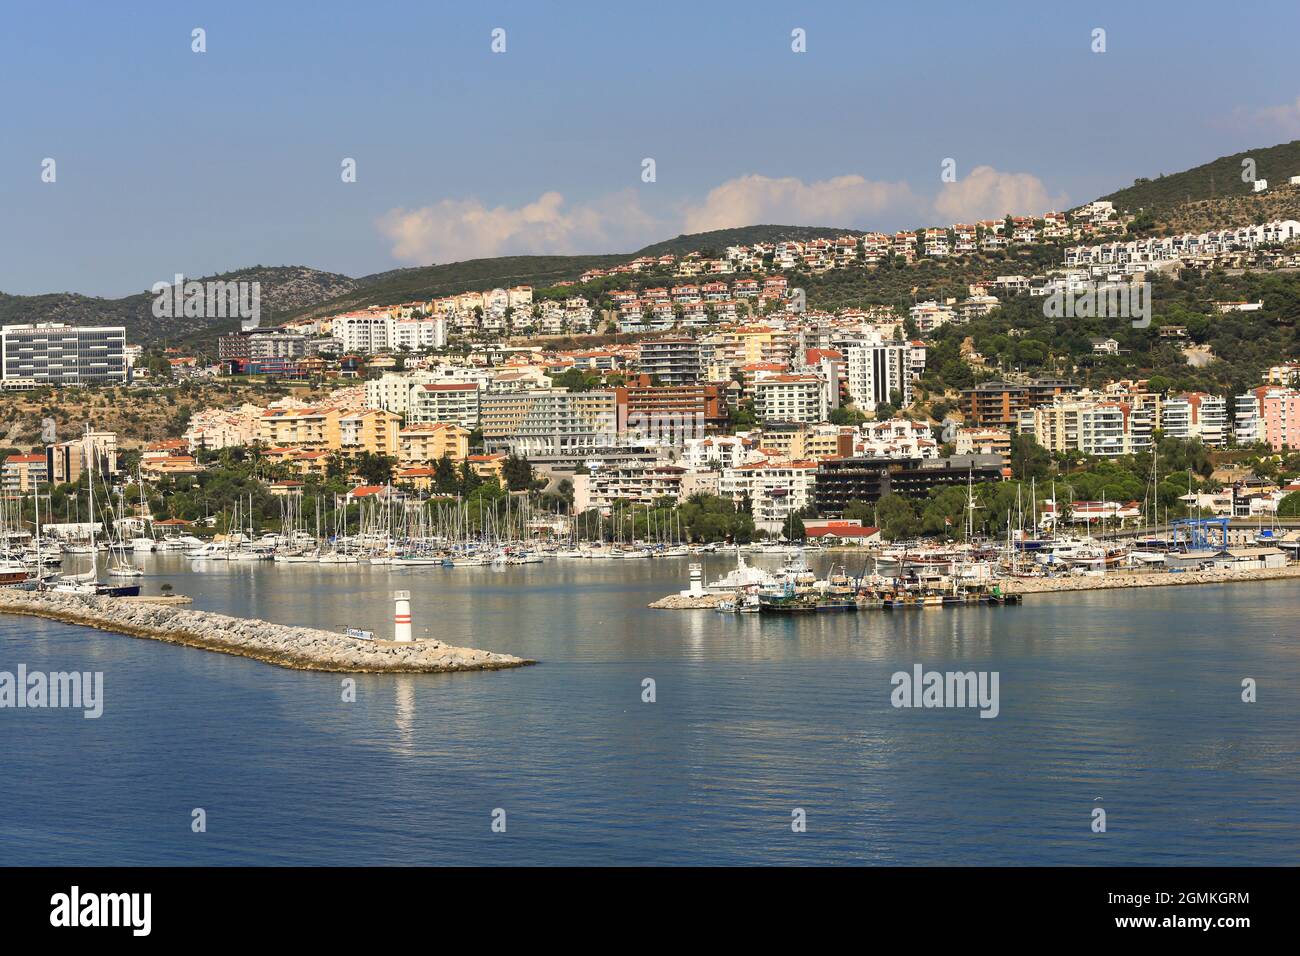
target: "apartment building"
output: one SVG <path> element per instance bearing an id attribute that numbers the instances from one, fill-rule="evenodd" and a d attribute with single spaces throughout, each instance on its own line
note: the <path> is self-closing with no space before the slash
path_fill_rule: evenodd
<path id="1" fill-rule="evenodd" d="M 310 450 L 338 449 L 340 445 L 339 410 L 330 408 L 274 408 L 264 411 L 259 421 L 258 440 L 270 447 L 288 447 Z"/>
<path id="2" fill-rule="evenodd" d="M 258 329 L 250 331 L 238 331 L 220 336 L 218 340 L 218 356 L 223 361 L 236 360 L 259 363 L 281 360 L 293 360 L 305 357 L 308 353 L 307 336 L 301 333 L 278 329 Z"/>
<path id="3" fill-rule="evenodd" d="M 677 501 L 681 499 L 683 478 L 687 473 L 686 467 L 662 462 L 652 463 L 627 462 L 593 469 L 587 474 L 573 475 L 574 511 L 579 514 L 593 508 L 607 514 L 615 501 L 650 505 L 665 497 Z"/>
<path id="4" fill-rule="evenodd" d="M 763 453 L 796 460 L 819 460 L 823 458 L 851 456 L 854 452 L 855 442 L 860 433 L 851 426 L 840 426 L 828 423 L 814 423 L 773 423 L 764 426 L 760 434 L 759 444 Z"/>
<path id="5" fill-rule="evenodd" d="M 848 391 L 855 404 L 864 411 L 874 411 L 877 405 L 891 402 L 895 392 L 901 393 L 903 407 L 912 403 L 912 382 L 916 369 L 913 346 L 909 343 L 898 344 L 851 344 L 845 349 L 848 372 Z"/>
<path id="6" fill-rule="evenodd" d="M 444 317 L 414 317 L 406 319 L 394 320 L 391 325 L 388 338 L 391 348 L 395 350 L 421 351 L 445 348 L 448 340 L 447 321 Z"/>
<path id="7" fill-rule="evenodd" d="M 46 449 L 47 474 L 51 482 L 57 484 L 72 483 L 78 480 L 84 468 L 85 463 L 84 444 L 80 439 L 48 445 Z"/>
<path id="8" fill-rule="evenodd" d="M 418 385 L 411 391 L 409 409 L 407 417 L 411 423 L 448 422 L 472 429 L 480 423 L 482 394 L 478 384 L 472 383 L 439 382 Z"/>
<path id="9" fill-rule="evenodd" d="M 402 466 L 411 467 L 435 463 L 445 456 L 457 462 L 466 460 L 469 456 L 469 429 L 452 423 L 438 422 L 410 424 L 399 431 L 397 456 Z"/>
<path id="10" fill-rule="evenodd" d="M 1241 444 L 1265 443 L 1276 451 L 1300 446 L 1300 391 L 1277 386 L 1263 386 L 1236 397 L 1235 424 L 1236 439 Z"/>
<path id="11" fill-rule="evenodd" d="M 30 454 L 14 454 L 6 456 L 0 469 L 0 487 L 6 495 L 33 493 L 39 485 L 46 484 L 49 480 L 49 472 L 46 453 L 32 453 Z"/>
<path id="12" fill-rule="evenodd" d="M 1017 428 L 1021 412 L 1051 403 L 1059 397 L 1077 392 L 1078 386 L 1064 379 L 1043 378 L 1027 383 L 1015 383 L 1004 381 L 989 381 L 961 391 L 961 405 L 966 424 L 975 427 L 991 427 L 1011 430 Z"/>
<path id="13" fill-rule="evenodd" d="M 125 327 L 96 327 L 74 326 L 58 323 L 39 324 L 7 325 L 0 327 L 0 374 L 5 388 L 78 385 L 103 385 L 126 384 Z"/>
<path id="14" fill-rule="evenodd" d="M 403 417 L 395 412 L 379 409 L 367 409 L 342 415 L 338 419 L 339 446 L 342 451 L 349 454 L 369 453 L 393 456 L 398 455 L 399 445 L 398 435 Z"/>
<path id="15" fill-rule="evenodd" d="M 935 440 L 930 426 L 926 423 L 900 418 L 892 418 L 881 421 L 864 423 L 859 427 L 857 436 L 847 457 L 919 459 L 939 457 L 939 442 Z"/>
<path id="16" fill-rule="evenodd" d="M 1010 466 L 1011 432 L 1003 429 L 987 428 L 959 428 L 953 438 L 954 453 L 961 456 L 974 455 L 997 455 L 1005 466 Z"/>
<path id="17" fill-rule="evenodd" d="M 698 470 L 716 468 L 720 469 L 732 467 L 745 462 L 755 456 L 757 444 L 753 438 L 742 435 L 719 435 L 688 440 L 683 449 L 682 459 L 691 470 Z"/>
<path id="18" fill-rule="evenodd" d="M 831 406 L 826 380 L 817 373 L 801 374 L 768 374 L 757 377 L 752 383 L 756 414 L 762 422 L 785 422 L 808 423 L 824 421 L 828 417 Z"/>
<path id="19" fill-rule="evenodd" d="M 980 483 L 1002 480 L 1004 473 L 1001 460 L 998 456 L 971 455 L 931 459 L 887 459 L 853 458 L 830 460 L 821 463 L 816 477 L 814 498 L 817 511 L 822 516 L 840 517 L 850 502 L 857 501 L 872 504 L 888 493 L 914 497 L 926 497 L 932 489 L 954 486 L 965 487 L 968 482 Z"/>
<path id="20" fill-rule="evenodd" d="M 679 385 L 690 384 L 700 381 L 702 368 L 700 343 L 691 338 L 669 338 L 639 343 L 638 349 L 638 367 L 640 372 L 650 376 L 661 385 Z"/>
<path id="21" fill-rule="evenodd" d="M 747 499 L 756 527 L 771 534 L 780 532 L 789 516 L 811 505 L 818 465 L 816 461 L 767 459 L 738 466 L 722 471 L 719 482 L 719 493 L 739 504 Z"/>
<path id="22" fill-rule="evenodd" d="M 481 397 L 479 424 L 487 449 L 492 452 L 509 451 L 532 458 L 571 461 L 579 460 L 600 448 L 614 445 L 617 440 L 617 394 L 613 391 L 597 390 L 573 393 L 563 388 L 504 393 L 487 393 Z"/>
<path id="23" fill-rule="evenodd" d="M 350 313 L 334 317 L 332 324 L 332 336 L 340 342 L 343 351 L 369 355 L 388 350 L 392 347 L 393 317 L 386 311 L 368 311 L 357 313 Z"/>
<path id="24" fill-rule="evenodd" d="M 1207 445 L 1222 447 L 1227 444 L 1231 433 L 1227 401 L 1225 397 L 1196 392 L 1167 398 L 1164 402 L 1161 412 L 1161 428 L 1166 436 L 1183 439 L 1198 439 Z"/>
<path id="25" fill-rule="evenodd" d="M 1076 400 L 1058 400 L 1052 404 L 1022 411 L 1019 416 L 1018 430 L 1033 436 L 1036 442 L 1052 452 L 1074 452 L 1095 457 L 1115 457 L 1145 452 L 1151 449 L 1158 416 L 1157 406 L 1110 400 L 1097 401 L 1084 398 Z"/>
<path id="26" fill-rule="evenodd" d="M 640 382 L 615 389 L 617 405 L 617 426 L 619 434 L 632 438 L 652 440 L 671 445 L 682 445 L 687 439 L 700 438 L 722 429 L 728 423 L 728 411 L 724 386 L 714 383 L 656 386 L 648 384 L 649 377 L 643 375 Z"/>
<path id="27" fill-rule="evenodd" d="M 943 325 L 955 321 L 957 317 L 957 311 L 949 304 L 940 304 L 934 301 L 927 301 L 912 306 L 909 310 L 909 316 L 916 325 L 917 331 L 922 335 L 927 335 Z"/>

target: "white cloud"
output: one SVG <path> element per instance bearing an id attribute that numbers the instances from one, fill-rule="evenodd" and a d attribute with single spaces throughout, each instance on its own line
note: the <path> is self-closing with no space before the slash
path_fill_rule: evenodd
<path id="1" fill-rule="evenodd" d="M 1250 111 L 1250 117 L 1257 123 L 1279 131 L 1288 136 L 1300 137 L 1300 96 L 1297 96 L 1293 103 L 1264 107 Z"/>
<path id="2" fill-rule="evenodd" d="M 708 192 L 702 204 L 686 207 L 683 213 L 685 232 L 690 233 L 766 223 L 795 225 L 860 226 L 882 216 L 897 214 L 920 206 L 907 183 L 871 181 L 859 175 L 849 175 L 808 183 L 793 177 L 773 178 L 751 173 L 728 181 Z"/>
<path id="3" fill-rule="evenodd" d="M 499 206 L 490 208 L 477 199 L 443 200 L 425 207 L 392 209 L 377 220 L 380 232 L 392 242 L 391 254 L 399 261 L 415 263 L 445 262 L 513 254 L 546 254 L 593 253 L 633 249 L 659 237 L 658 224 L 641 209 L 634 193 L 629 190 L 569 208 L 561 194 L 550 190 L 534 201 L 518 207 Z"/>
<path id="4" fill-rule="evenodd" d="M 955 182 L 944 184 L 933 204 L 934 213 L 943 223 L 966 222 L 978 219 L 1000 218 L 1008 214 L 1037 215 L 1050 210 L 1065 208 L 1068 200 L 1064 194 L 1049 196 L 1046 186 L 1036 176 L 1026 173 L 1005 173 L 988 166 L 978 166 Z"/>

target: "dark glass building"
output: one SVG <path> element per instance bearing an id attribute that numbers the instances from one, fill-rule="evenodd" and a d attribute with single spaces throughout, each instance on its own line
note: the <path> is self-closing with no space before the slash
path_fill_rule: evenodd
<path id="1" fill-rule="evenodd" d="M 969 480 L 975 483 L 999 481 L 1003 479 L 1003 465 L 999 455 L 967 455 L 933 459 L 910 458 L 904 459 L 849 458 L 825 460 L 819 466 L 815 484 L 814 497 L 817 513 L 823 516 L 840 516 L 851 500 L 873 503 L 888 493 L 912 497 L 925 497 L 932 489 L 950 486 L 965 486 Z"/>

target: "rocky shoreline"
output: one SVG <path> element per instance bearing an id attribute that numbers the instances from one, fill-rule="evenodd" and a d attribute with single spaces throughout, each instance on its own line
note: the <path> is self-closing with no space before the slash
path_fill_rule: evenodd
<path id="1" fill-rule="evenodd" d="M 0 613 L 30 615 L 143 638 L 245 657 L 293 669 L 351 673 L 436 673 L 503 669 L 531 665 L 537 661 L 429 640 L 401 643 L 360 639 L 318 629 L 289 626 L 137 600 L 0 589 Z"/>

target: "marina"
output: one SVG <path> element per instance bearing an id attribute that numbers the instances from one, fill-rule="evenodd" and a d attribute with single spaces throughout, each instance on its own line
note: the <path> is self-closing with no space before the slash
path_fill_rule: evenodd
<path id="1" fill-rule="evenodd" d="M 12 776 L 6 812 L 47 837 L 10 839 L 10 859 L 104 863 L 475 863 L 941 863 L 959 857 L 969 863 L 1284 863 L 1296 827 L 1287 802 L 1296 785 L 1293 717 L 1299 681 L 1291 623 L 1300 611 L 1293 582 L 1034 594 L 1014 609 L 972 605 L 955 613 L 665 614 L 645 605 L 688 582 L 688 561 L 546 561 L 541 565 L 439 569 L 190 561 L 178 552 L 142 555 L 143 591 L 169 584 L 198 611 L 341 633 L 350 625 L 389 637 L 395 588 L 411 589 L 415 637 L 480 647 L 542 664 L 482 674 L 358 673 L 356 704 L 340 703 L 339 673 L 314 672 L 128 637 L 56 620 L 0 613 L 0 638 L 10 664 L 105 671 L 105 717 L 100 721 L 43 720 L 39 735 L 0 721 Z M 889 706 L 890 674 L 918 661 L 937 669 L 994 669 L 1002 674 L 1002 711 L 993 722 L 958 712 L 900 712 Z M 1121 840 L 1089 842 L 1086 814 L 1097 796 L 1123 826 Z M 221 824 L 201 840 L 187 838 L 188 807 L 219 808 Z M 709 582 L 735 570 L 736 554 L 705 554 L 694 559 Z M 1241 676 L 1258 677 L 1269 701 L 1251 708 L 1237 700 Z M 790 838 L 790 806 L 806 807 L 816 840 Z M 816 578 L 855 558 L 839 553 L 808 553 Z M 487 812 L 497 806 L 511 814 L 508 840 L 488 831 Z M 753 554 L 745 563 L 775 574 L 788 556 Z M 157 840 L 181 807 L 182 836 Z M 65 786 L 89 768 L 98 778 L 95 788 Z M 658 703 L 640 701 L 646 677 L 657 682 Z M 47 796 L 60 779 L 66 788 L 57 803 Z M 89 738 L 73 723 L 103 726 Z M 1189 829 L 1186 819 L 1223 821 Z"/>

